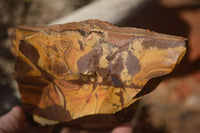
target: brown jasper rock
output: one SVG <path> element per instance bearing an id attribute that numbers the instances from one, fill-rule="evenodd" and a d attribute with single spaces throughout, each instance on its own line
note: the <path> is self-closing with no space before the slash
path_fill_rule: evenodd
<path id="1" fill-rule="evenodd" d="M 118 118 L 116 114 L 126 109 L 131 108 L 133 109 L 133 105 L 143 96 L 136 96 L 142 90 L 144 86 L 150 79 L 165 75 L 171 72 L 175 66 L 182 58 L 186 51 L 185 42 L 185 38 L 156 33 L 141 29 L 126 27 L 116 27 L 109 23 L 97 20 L 85 20 L 87 21 L 69 23 L 61 25 L 55 25 L 47 27 L 43 27 L 21 26 L 16 28 L 16 36 L 13 41 L 14 45 L 13 50 L 17 57 L 15 68 L 15 77 L 18 83 L 21 97 L 25 110 L 33 115 L 34 120 L 42 125 L 50 125 L 62 122 L 73 123 L 79 123 L 85 124 L 85 127 L 96 126 L 94 122 L 101 123 L 99 126 L 103 125 L 109 127 L 112 122 L 119 121 L 123 122 L 123 117 Z M 87 120 L 90 124 L 85 123 Z"/>

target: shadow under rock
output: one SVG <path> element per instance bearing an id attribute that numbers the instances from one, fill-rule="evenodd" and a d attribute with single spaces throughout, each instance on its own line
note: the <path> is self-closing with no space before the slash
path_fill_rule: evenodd
<path id="1" fill-rule="evenodd" d="M 11 85 L 12 83 L 10 82 L 6 82 L 8 83 L 2 84 L 4 85 L 0 84 L 0 116 L 1 116 L 8 112 L 12 107 L 17 105 L 20 106 L 22 105 L 20 99 L 16 96 L 15 92 L 16 94 L 16 91 L 12 85 Z"/>
<path id="2" fill-rule="evenodd" d="M 166 126 L 164 125 L 157 127 L 153 126 L 153 124 L 151 120 L 152 119 L 149 110 L 150 112 L 151 107 L 146 105 L 143 105 L 139 110 L 139 111 L 136 116 L 134 120 L 134 128 L 133 133 L 168 133 L 167 128 L 168 127 L 164 127 Z"/>

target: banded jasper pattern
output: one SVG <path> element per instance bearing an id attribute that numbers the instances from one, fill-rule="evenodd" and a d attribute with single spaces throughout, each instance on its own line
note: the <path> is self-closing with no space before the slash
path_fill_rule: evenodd
<path id="1" fill-rule="evenodd" d="M 97 20 L 85 20 L 87 21 L 69 23 L 62 25 L 55 25 L 47 27 L 41 27 L 21 26 L 16 28 L 16 37 L 13 41 L 14 46 L 13 51 L 17 57 L 15 68 L 15 77 L 18 83 L 21 97 L 25 110 L 33 115 L 35 121 L 43 125 L 49 125 L 61 122 L 67 122 L 85 116 L 97 114 L 113 114 L 127 107 L 140 99 L 137 95 L 148 81 L 153 78 L 168 74 L 172 71 L 175 66 L 182 58 L 186 51 L 184 38 L 157 33 L 141 29 L 126 27 L 116 27 L 109 23 Z"/>

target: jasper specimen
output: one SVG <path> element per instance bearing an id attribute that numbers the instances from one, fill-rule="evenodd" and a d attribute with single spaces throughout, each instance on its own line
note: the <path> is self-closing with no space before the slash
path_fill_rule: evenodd
<path id="1" fill-rule="evenodd" d="M 17 57 L 15 68 L 15 77 L 18 83 L 21 97 L 25 110 L 33 115 L 34 120 L 43 125 L 49 125 L 61 122 L 68 122 L 80 118 L 96 114 L 113 114 L 129 106 L 141 98 L 141 96 L 136 96 L 150 79 L 170 73 L 176 65 L 182 58 L 186 51 L 184 38 L 162 34 L 141 29 L 126 27 L 118 27 L 106 22 L 95 20 L 85 20 L 87 21 L 69 23 L 61 25 L 56 25 L 44 27 L 20 26 L 16 28 L 16 36 L 13 42 L 14 46 L 13 51 Z"/>

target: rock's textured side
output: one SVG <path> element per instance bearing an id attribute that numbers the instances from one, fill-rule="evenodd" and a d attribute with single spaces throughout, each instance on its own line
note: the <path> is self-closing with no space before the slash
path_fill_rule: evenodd
<path id="1" fill-rule="evenodd" d="M 126 108 L 141 98 L 136 95 L 142 90 L 144 86 L 150 79 L 170 73 L 178 62 L 181 60 L 186 51 L 185 42 L 184 38 L 157 33 L 141 29 L 126 27 L 120 28 L 106 22 L 95 20 L 88 20 L 75 23 L 69 23 L 62 25 L 55 25 L 48 27 L 39 27 L 21 26 L 16 29 L 16 37 L 13 41 L 14 45 L 13 50 L 17 57 L 15 68 L 15 77 L 19 85 L 22 100 L 25 110 L 32 114 L 36 121 L 43 125 L 53 124 L 64 121 L 67 122 L 82 117 L 87 118 L 88 115 L 101 114 L 113 114 L 121 110 Z"/>

